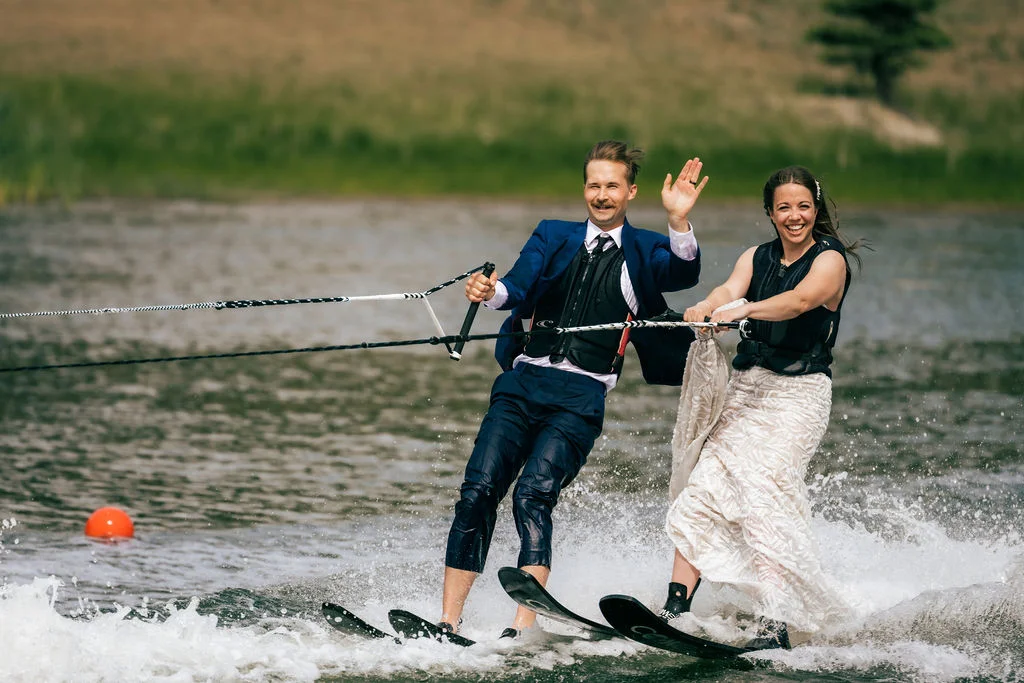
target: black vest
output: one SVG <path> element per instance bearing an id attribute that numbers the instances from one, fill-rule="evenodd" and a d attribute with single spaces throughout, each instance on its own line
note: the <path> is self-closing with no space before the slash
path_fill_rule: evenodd
<path id="1" fill-rule="evenodd" d="M 589 253 L 582 244 L 574 259 L 556 284 L 541 296 L 535 308 L 531 330 L 560 327 L 591 325 L 625 321 L 630 311 L 622 293 L 621 280 L 624 257 L 622 250 L 614 246 L 599 253 Z M 549 356 L 553 363 L 566 359 L 578 367 L 589 372 L 604 374 L 621 372 L 621 364 L 616 361 L 622 330 L 607 330 L 562 335 L 540 334 L 530 335 L 524 350 L 525 354 L 531 357 Z"/>
<path id="2" fill-rule="evenodd" d="M 732 366 L 740 371 L 757 365 L 783 375 L 801 375 L 822 372 L 831 378 L 832 349 L 835 345 L 840 320 L 841 302 L 835 313 L 822 305 L 788 321 L 772 322 L 750 320 L 748 332 L 740 342 Z M 753 258 L 753 273 L 746 297 L 750 301 L 761 301 L 794 288 L 807 275 L 815 258 L 825 251 L 834 250 L 845 256 L 845 250 L 839 240 L 829 237 L 818 237 L 818 241 L 797 261 L 787 266 L 780 264 L 783 253 L 780 239 L 758 246 Z M 850 286 L 851 274 L 847 267 L 843 301 Z"/>

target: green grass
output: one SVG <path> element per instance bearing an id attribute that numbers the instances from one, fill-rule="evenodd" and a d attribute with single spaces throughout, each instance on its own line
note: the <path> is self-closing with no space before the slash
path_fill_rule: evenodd
<path id="1" fill-rule="evenodd" d="M 742 122 L 696 117 L 707 122 L 681 130 L 671 118 L 624 113 L 605 123 L 574 89 L 556 84 L 526 85 L 495 100 L 482 96 L 459 105 L 457 116 L 440 100 L 427 113 L 407 111 L 400 95 L 372 96 L 345 86 L 309 94 L 285 89 L 271 93 L 250 82 L 214 89 L 184 76 L 152 82 L 139 77 L 108 78 L 0 76 L 0 204 L 58 198 L 68 201 L 91 196 L 238 198 L 258 196 L 455 195 L 574 197 L 581 191 L 581 158 L 595 140 L 610 137 L 629 139 L 648 150 L 640 180 L 642 197 L 655 198 L 666 171 L 675 172 L 688 156 L 700 155 L 713 179 L 705 195 L 720 199 L 757 197 L 767 175 L 780 166 L 801 162 L 820 175 L 836 199 L 856 202 L 1021 204 L 1015 178 L 1024 175 L 1024 146 L 999 131 L 1018 130 L 1024 96 L 977 104 L 934 93 L 917 96 L 912 106 L 957 133 L 948 149 L 893 150 L 867 134 L 825 130 L 801 134 L 800 124 L 779 114 Z"/>

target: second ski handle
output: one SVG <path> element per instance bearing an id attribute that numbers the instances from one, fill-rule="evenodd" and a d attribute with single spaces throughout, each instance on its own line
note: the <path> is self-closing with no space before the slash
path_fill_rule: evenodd
<path id="1" fill-rule="evenodd" d="M 481 302 L 471 302 L 459 334 L 460 339 L 455 344 L 450 354 L 451 359 L 457 361 L 461 359 L 461 353 L 464 347 L 466 338 L 469 334 L 478 309 Z M 483 265 L 482 274 L 486 277 L 490 277 L 495 268 L 495 264 L 488 262 Z"/>

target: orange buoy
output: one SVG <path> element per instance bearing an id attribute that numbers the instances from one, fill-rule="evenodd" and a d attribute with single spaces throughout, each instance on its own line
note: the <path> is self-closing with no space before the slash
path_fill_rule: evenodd
<path id="1" fill-rule="evenodd" d="M 134 533 L 134 526 L 130 517 L 122 510 L 112 507 L 103 507 L 92 513 L 85 525 L 85 533 L 87 537 L 106 539 L 131 538 Z"/>

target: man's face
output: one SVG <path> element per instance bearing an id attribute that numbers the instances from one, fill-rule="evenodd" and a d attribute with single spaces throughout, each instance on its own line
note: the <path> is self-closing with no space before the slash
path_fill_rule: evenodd
<path id="1" fill-rule="evenodd" d="M 637 186 L 628 182 L 627 174 L 628 168 L 624 163 L 604 160 L 594 160 L 587 163 L 584 196 L 586 201 L 590 220 L 597 226 L 603 230 L 615 229 L 624 223 L 628 202 L 636 196 Z"/>

